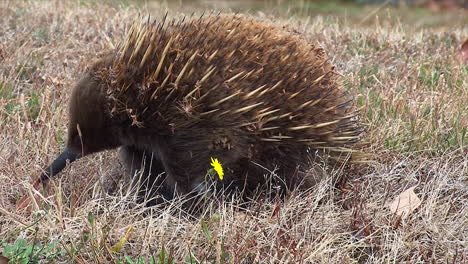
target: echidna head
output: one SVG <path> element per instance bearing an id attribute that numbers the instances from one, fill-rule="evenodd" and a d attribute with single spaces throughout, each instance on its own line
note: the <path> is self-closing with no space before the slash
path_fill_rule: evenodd
<path id="1" fill-rule="evenodd" d="M 63 151 L 45 171 L 40 178 L 44 182 L 49 178 L 60 172 L 66 165 L 66 161 L 72 162 L 77 159 L 86 155 L 104 150 L 118 147 L 120 143 L 116 134 L 116 128 L 111 119 L 109 113 L 105 110 L 106 104 L 106 98 L 102 83 L 89 73 L 82 77 L 74 88 L 72 94 L 70 101 L 69 115 L 68 136 L 66 147 Z"/>
<path id="2" fill-rule="evenodd" d="M 82 156 L 119 146 L 119 142 L 115 134 L 115 127 L 109 114 L 105 109 L 106 105 L 106 96 L 104 90 L 100 81 L 87 73 L 77 84 L 74 89 L 70 101 L 69 118 L 68 133 L 67 148 L 78 155 Z"/>

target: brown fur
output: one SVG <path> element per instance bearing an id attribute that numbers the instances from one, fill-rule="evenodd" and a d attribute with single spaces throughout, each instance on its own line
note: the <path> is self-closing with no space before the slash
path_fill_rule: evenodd
<path id="1" fill-rule="evenodd" d="M 351 152 L 350 146 L 357 141 L 360 133 L 350 101 L 336 80 L 336 75 L 322 48 L 311 43 L 296 33 L 268 22 L 240 15 L 221 15 L 185 21 L 165 21 L 161 23 L 143 23 L 134 25 L 128 37 L 117 50 L 92 65 L 75 87 L 71 98 L 69 131 L 67 149 L 82 156 L 92 153 L 121 146 L 122 159 L 131 173 L 143 169 L 149 184 L 163 185 L 163 192 L 170 197 L 176 192 L 186 193 L 207 188 L 204 184 L 211 157 L 218 158 L 223 165 L 225 173 L 224 181 L 217 180 L 217 184 L 250 190 L 265 182 L 264 174 L 278 167 L 277 173 L 286 186 L 293 187 L 308 180 L 298 176 L 314 151 L 326 149 L 336 158 L 344 153 Z M 163 172 L 166 176 L 157 180 L 157 175 Z M 153 188 L 143 185 L 143 191 Z"/>

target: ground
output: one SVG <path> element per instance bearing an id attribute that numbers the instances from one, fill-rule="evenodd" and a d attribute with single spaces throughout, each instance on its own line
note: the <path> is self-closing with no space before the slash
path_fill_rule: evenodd
<path id="1" fill-rule="evenodd" d="M 236 0 L 235 11 L 251 13 L 256 16 L 269 16 L 298 28 L 308 38 L 322 45 L 341 74 L 343 85 L 354 95 L 357 107 L 361 107 L 361 120 L 365 124 L 364 151 L 370 155 L 368 164 L 353 164 L 346 170 L 336 168 L 314 188 L 307 192 L 292 193 L 284 200 L 256 200 L 244 209 L 235 201 L 220 203 L 214 198 L 200 216 L 191 219 L 180 211 L 180 199 L 161 209 L 147 208 L 135 204 L 133 195 L 125 192 L 106 195 L 101 179 L 116 167 L 115 152 L 109 151 L 80 160 L 67 168 L 60 179 L 53 181 L 47 206 L 34 206 L 30 215 L 16 212 L 15 204 L 25 192 L 32 194 L 31 180 L 63 148 L 67 121 L 67 102 L 74 82 L 93 58 L 116 45 L 138 13 L 150 13 L 153 18 L 160 19 L 168 6 L 171 16 L 179 16 L 178 12 L 201 11 L 201 4 L 180 7 L 180 0 L 171 3 L 108 1 L 98 4 L 82 1 L 1 1 L 0 7 L 0 172 L 0 252 L 14 263 L 26 263 L 28 259 L 34 263 L 356 263 L 468 263 L 468 154 L 467 149 L 468 103 L 468 67 L 459 57 L 459 48 L 468 35 L 466 11 L 435 13 L 420 9 L 394 9 L 383 6 L 360 7 L 352 5 L 336 7 L 304 1 L 254 1 L 247 7 Z M 422 202 L 405 216 L 390 209 L 389 204 L 410 186 Z"/>

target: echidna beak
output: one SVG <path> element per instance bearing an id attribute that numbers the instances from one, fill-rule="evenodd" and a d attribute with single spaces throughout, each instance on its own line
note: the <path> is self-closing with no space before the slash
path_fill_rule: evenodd
<path id="1" fill-rule="evenodd" d="M 46 168 L 42 174 L 41 173 L 40 181 L 44 184 L 51 178 L 55 175 L 62 171 L 65 167 L 67 163 L 67 160 L 70 164 L 71 163 L 82 156 L 81 155 L 80 153 L 76 153 L 69 149 L 70 148 L 65 148 L 61 154 L 54 160 L 50 166 Z"/>

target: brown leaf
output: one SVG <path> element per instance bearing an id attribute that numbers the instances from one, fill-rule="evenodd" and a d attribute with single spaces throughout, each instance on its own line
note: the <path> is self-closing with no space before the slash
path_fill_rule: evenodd
<path id="1" fill-rule="evenodd" d="M 32 208 L 31 207 L 33 202 L 32 197 L 31 198 L 28 194 L 24 194 L 26 195 L 16 203 L 16 211 L 18 212 L 22 212 L 26 214 L 32 213 L 31 212 Z M 42 186 L 40 181 L 38 178 L 33 184 L 33 188 L 34 188 L 37 190 L 42 190 Z M 36 202 L 40 201 L 39 197 L 34 196 L 33 198 L 37 201 Z"/>
<path id="2" fill-rule="evenodd" d="M 463 7 L 455 0 L 445 0 L 439 1 L 429 0 L 426 5 L 431 11 L 435 12 L 451 10 L 454 10 Z"/>
<path id="3" fill-rule="evenodd" d="M 465 61 L 463 62 L 468 62 L 468 38 L 462 45 L 460 50 L 460 54 L 462 62 Z"/>
<path id="4" fill-rule="evenodd" d="M 1 255 L 0 256 L 0 264 L 8 264 L 9 263 L 9 259 L 8 258 Z"/>
<path id="5" fill-rule="evenodd" d="M 414 190 L 416 186 L 414 186 L 399 194 L 388 206 L 389 207 L 391 212 L 403 218 L 405 218 L 412 212 L 421 205 L 421 201 L 417 195 L 415 194 Z"/>
<path id="6" fill-rule="evenodd" d="M 275 206 L 272 212 L 270 217 L 272 218 L 274 217 L 280 212 L 281 208 L 281 204 L 277 201 L 276 200 Z"/>

